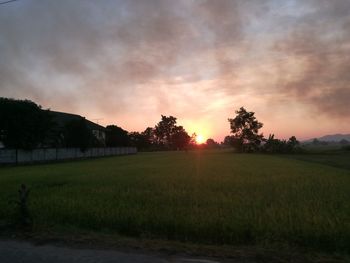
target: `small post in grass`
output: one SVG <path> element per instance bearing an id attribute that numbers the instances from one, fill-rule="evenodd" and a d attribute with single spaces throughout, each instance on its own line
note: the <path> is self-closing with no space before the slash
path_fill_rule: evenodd
<path id="1" fill-rule="evenodd" d="M 18 189 L 19 197 L 19 201 L 17 202 L 19 206 L 19 217 L 22 226 L 31 226 L 32 224 L 32 220 L 29 212 L 28 205 L 28 199 L 30 191 L 31 190 L 27 188 L 25 184 L 21 184 L 19 191 Z"/>

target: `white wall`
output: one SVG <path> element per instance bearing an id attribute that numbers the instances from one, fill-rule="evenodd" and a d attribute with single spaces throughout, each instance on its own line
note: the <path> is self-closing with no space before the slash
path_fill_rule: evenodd
<path id="1" fill-rule="evenodd" d="M 0 149 L 0 164 L 16 164 L 40 162 L 44 162 L 60 160 L 67 160 L 85 158 L 98 157 L 120 155 L 136 154 L 137 152 L 136 147 L 108 147 L 104 148 L 90 148 L 83 152 L 78 148 L 61 148 L 53 149 L 55 148 L 43 149 L 35 149 L 31 151 L 8 149 Z"/>

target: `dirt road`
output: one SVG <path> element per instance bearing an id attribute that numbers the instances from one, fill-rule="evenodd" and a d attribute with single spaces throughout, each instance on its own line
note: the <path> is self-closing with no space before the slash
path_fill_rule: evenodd
<path id="1" fill-rule="evenodd" d="M 61 247 L 50 245 L 36 246 L 32 244 L 25 242 L 2 240 L 0 243 L 0 263 L 41 263 L 45 262 L 54 263 L 96 263 L 94 262 L 103 263 L 171 263 L 220 263 L 224 261 L 221 261 L 197 258 L 189 258 L 177 256 L 157 255 L 140 254 L 129 252 L 123 252 L 111 250 L 80 249 Z"/>

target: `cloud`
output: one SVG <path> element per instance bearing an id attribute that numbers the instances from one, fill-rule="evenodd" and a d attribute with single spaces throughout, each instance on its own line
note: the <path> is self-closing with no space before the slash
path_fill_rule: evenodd
<path id="1" fill-rule="evenodd" d="M 350 2 L 337 0 L 333 2 L 325 1 L 314 1 L 314 11 L 298 21 L 298 24 L 288 35 L 276 42 L 276 50 L 289 61 L 294 61 L 298 70 L 291 70 L 290 64 L 285 67 L 280 67 L 279 73 L 279 80 L 277 84 L 281 93 L 287 94 L 297 99 L 309 104 L 321 114 L 345 119 L 350 117 L 350 107 L 346 104 L 350 99 L 350 77 L 349 73 L 350 65 Z"/>
<path id="2" fill-rule="evenodd" d="M 347 102 L 349 98 L 350 38 L 350 3 L 346 0 L 327 1 L 323 0 L 296 1 L 256 0 L 111 0 L 101 1 L 79 0 L 43 1 L 25 0 L 0 7 L 0 96 L 28 98 L 53 109 L 105 116 L 109 121 L 121 119 L 127 116 L 145 114 L 153 120 L 161 114 L 175 113 L 180 118 L 197 119 L 200 114 L 220 114 L 232 102 L 242 101 L 239 106 L 259 101 L 254 107 L 268 111 L 271 105 L 283 104 L 286 98 L 305 108 L 305 114 L 313 115 L 313 111 L 326 116 L 335 116 L 339 119 L 350 118 Z M 139 126 L 152 125 L 145 117 Z M 228 116 L 221 116 L 224 122 Z"/>
<path id="3" fill-rule="evenodd" d="M 105 99 L 121 95 L 123 89 L 134 89 L 136 84 L 149 82 L 159 79 L 170 79 L 183 73 L 180 69 L 186 60 L 194 58 L 199 54 L 210 52 L 215 53 L 217 65 L 220 71 L 227 70 L 232 63 L 220 50 L 220 46 L 231 46 L 242 39 L 240 16 L 237 3 L 229 1 L 195 1 L 190 4 L 184 1 L 153 0 L 109 1 L 102 3 L 94 1 L 50 1 L 40 2 L 28 0 L 1 10 L 1 44 L 0 51 L 3 58 L 0 68 L 3 83 L 0 88 L 8 93 L 13 89 L 17 90 L 16 95 L 22 92 L 24 96 L 30 96 L 48 103 L 56 101 L 60 102 L 60 93 L 69 93 L 87 98 L 95 97 L 103 91 L 112 94 Z M 208 69 L 191 69 L 188 75 L 199 76 L 205 74 L 197 73 Z M 46 94 L 42 100 L 40 94 Z M 61 103 L 67 100 L 65 95 Z M 76 103 L 80 103 L 78 97 Z"/>

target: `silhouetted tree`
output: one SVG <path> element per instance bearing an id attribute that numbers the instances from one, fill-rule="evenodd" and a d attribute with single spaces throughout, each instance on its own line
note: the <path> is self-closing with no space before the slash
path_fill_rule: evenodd
<path id="1" fill-rule="evenodd" d="M 206 147 L 209 148 L 214 148 L 219 147 L 219 145 L 214 139 L 210 138 L 209 137 L 206 141 Z"/>
<path id="2" fill-rule="evenodd" d="M 190 137 L 190 141 L 188 147 L 189 148 L 195 148 L 193 147 L 197 146 L 196 140 L 197 136 L 197 135 L 194 131 Z"/>
<path id="3" fill-rule="evenodd" d="M 147 127 L 141 134 L 142 134 L 142 137 L 143 135 L 145 140 L 147 144 L 147 145 L 151 146 L 154 145 L 156 140 L 155 135 L 155 129 L 151 127 Z"/>
<path id="4" fill-rule="evenodd" d="M 262 147 L 262 151 L 268 153 L 292 153 L 299 152 L 302 150 L 299 146 L 299 142 L 296 138 L 295 136 L 290 137 L 288 141 L 284 140 L 275 139 L 273 134 L 268 136 L 270 137 L 269 138 L 265 140 L 265 144 Z"/>
<path id="5" fill-rule="evenodd" d="M 140 150 L 152 150 L 154 147 L 154 140 L 155 142 L 154 136 L 154 132 L 153 128 L 149 127 L 142 132 L 133 132 L 129 133 L 130 144 L 136 147 Z"/>
<path id="6" fill-rule="evenodd" d="M 287 142 L 288 150 L 288 152 L 296 152 L 298 150 L 300 143 L 296 138 L 297 137 L 293 136 L 292 137 L 291 136 Z"/>
<path id="7" fill-rule="evenodd" d="M 263 151 L 269 153 L 276 153 L 281 151 L 281 141 L 277 139 L 274 138 L 274 134 L 270 134 L 268 138 L 268 139 L 265 140 L 265 144 L 263 146 Z"/>
<path id="8" fill-rule="evenodd" d="M 161 147 L 163 147 L 169 149 L 171 148 L 171 138 L 174 133 L 176 126 L 176 118 L 172 116 L 166 117 L 168 116 L 161 115 L 161 120 L 155 127 L 154 133 L 157 141 L 157 144 Z"/>
<path id="9" fill-rule="evenodd" d="M 263 127 L 262 123 L 258 121 L 254 115 L 254 112 L 247 112 L 245 108 L 241 107 L 236 113 L 236 117 L 232 119 L 228 119 L 233 137 L 234 145 L 237 150 L 241 152 L 252 152 L 257 151 L 260 145 L 263 140 L 263 135 L 259 134 L 259 130 Z"/>
<path id="10" fill-rule="evenodd" d="M 158 148 L 171 150 L 188 148 L 187 147 L 191 142 L 191 138 L 182 126 L 176 126 L 176 118 L 172 116 L 166 117 L 168 116 L 161 115 L 161 120 L 155 127 L 153 131 L 155 143 Z"/>
<path id="11" fill-rule="evenodd" d="M 191 140 L 191 138 L 182 126 L 176 126 L 173 132 L 171 139 L 171 145 L 176 149 L 184 150 L 189 144 Z"/>
<path id="12" fill-rule="evenodd" d="M 5 147 L 10 148 L 32 149 L 42 145 L 53 126 L 53 124 L 50 117 L 49 110 L 42 110 L 40 106 L 33 102 L 28 100 L 17 100 L 5 98 L 0 98 L 0 140 L 4 143 Z"/>
<path id="13" fill-rule="evenodd" d="M 225 137 L 222 143 L 224 146 L 233 146 L 233 136 L 228 136 L 230 135 L 226 136 Z"/>
<path id="14" fill-rule="evenodd" d="M 127 131 L 115 125 L 110 125 L 106 126 L 106 146 L 110 147 L 125 146 L 129 146 L 130 144 L 130 139 Z"/>

